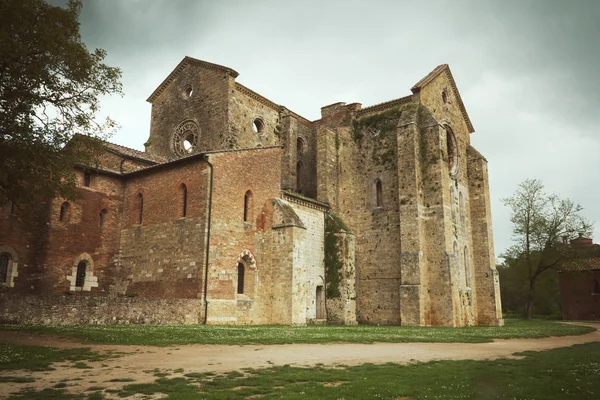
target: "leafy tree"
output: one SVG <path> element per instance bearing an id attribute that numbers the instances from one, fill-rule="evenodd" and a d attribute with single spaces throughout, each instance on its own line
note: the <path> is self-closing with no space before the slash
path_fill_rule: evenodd
<path id="1" fill-rule="evenodd" d="M 120 69 L 104 65 L 105 51 L 99 49 L 89 52 L 81 40 L 78 19 L 82 6 L 81 0 L 70 0 L 65 8 L 51 6 L 43 0 L 0 0 L 0 207 L 11 201 L 18 207 L 55 197 L 75 198 L 74 165 L 91 165 L 100 147 L 100 139 L 106 139 L 117 125 L 110 119 L 98 122 L 99 96 L 115 93 L 121 94 Z"/>
<path id="2" fill-rule="evenodd" d="M 555 194 L 549 194 L 544 191 L 544 187 L 541 181 L 529 179 L 522 182 L 513 196 L 502 200 L 504 204 L 512 208 L 511 220 L 513 227 L 513 240 L 515 244 L 502 256 L 507 260 L 523 262 L 526 273 L 528 287 L 525 311 L 525 318 L 530 319 L 532 315 L 534 302 L 535 285 L 540 275 L 549 270 L 556 268 L 560 263 L 578 256 L 577 252 L 565 243 L 568 239 L 576 237 L 578 233 L 589 234 L 593 226 L 579 213 L 583 210 L 581 206 L 568 199 L 564 199 Z"/>
<path id="3" fill-rule="evenodd" d="M 529 291 L 528 268 L 525 258 L 515 259 L 506 258 L 504 262 L 498 265 L 503 312 L 525 313 Z M 532 310 L 534 315 L 560 315 L 561 308 L 558 277 L 557 273 L 552 271 L 541 275 L 537 278 L 536 289 L 534 295 L 534 305 Z M 532 256 L 535 263 L 539 262 L 539 254 L 535 252 Z"/>

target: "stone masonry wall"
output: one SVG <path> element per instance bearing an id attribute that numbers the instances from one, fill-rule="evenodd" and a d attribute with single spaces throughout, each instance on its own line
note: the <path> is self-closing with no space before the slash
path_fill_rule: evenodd
<path id="1" fill-rule="evenodd" d="M 334 324 L 353 325 L 357 325 L 356 312 L 356 297 L 355 280 L 356 276 L 355 263 L 355 235 L 346 232 L 330 233 L 335 236 L 336 247 L 339 251 L 337 255 L 341 263 L 339 288 L 340 296 L 336 298 L 327 298 L 327 317 L 328 323 Z"/>
<path id="2" fill-rule="evenodd" d="M 324 208 L 316 207 L 309 202 L 293 198 L 285 197 L 302 222 L 305 229 L 297 229 L 294 239 L 293 257 L 291 266 L 293 270 L 292 283 L 292 324 L 304 325 L 316 319 L 317 298 L 316 293 L 317 287 L 321 287 L 321 290 L 325 291 L 324 243 Z"/>
<path id="3" fill-rule="evenodd" d="M 17 296 L 5 293 L 0 293 L 0 323 L 17 324 L 52 325 L 92 325 L 125 324 L 180 325 L 201 324 L 203 311 L 202 301 L 197 299 L 158 299 L 118 298 L 41 295 L 31 296 Z"/>
<path id="4" fill-rule="evenodd" d="M 205 259 L 206 224 L 208 200 L 208 168 L 206 163 L 197 157 L 177 166 L 168 166 L 141 172 L 130 177 L 126 184 L 124 199 L 124 211 L 120 245 L 120 278 L 117 293 L 148 298 L 201 298 Z M 184 218 L 181 214 L 182 200 L 180 189 L 181 184 L 185 184 L 187 189 L 186 214 Z M 142 224 L 138 224 L 137 218 L 138 212 L 137 197 L 140 192 L 143 196 Z"/>
<path id="5" fill-rule="evenodd" d="M 150 130 L 150 136 L 146 144 L 146 152 L 172 159 L 178 157 L 173 153 L 171 141 L 176 128 L 182 121 L 191 120 L 195 122 L 199 128 L 199 139 L 196 147 L 193 152 L 231 148 L 230 143 L 233 139 L 228 136 L 228 96 L 230 86 L 233 79 L 229 73 L 215 69 L 211 69 L 188 62 L 183 69 L 158 97 L 152 101 L 152 108 Z M 192 88 L 191 95 L 187 95 Z"/>
<path id="6" fill-rule="evenodd" d="M 270 272 L 270 254 L 263 249 L 270 250 L 262 244 L 270 240 L 269 234 L 270 226 L 262 224 L 263 214 L 280 194 L 280 177 L 281 149 L 276 147 L 214 153 L 209 154 L 209 160 L 214 166 L 213 193 L 208 290 L 208 323 L 234 323 L 238 321 L 246 323 L 267 323 L 270 317 L 268 305 L 271 300 L 271 287 L 268 283 Z M 256 268 L 245 267 L 244 293 L 237 294 L 238 272 L 237 267 L 238 259 L 245 250 L 251 252 L 256 262 Z M 244 222 L 244 196 L 249 191 L 251 196 L 247 218 Z"/>
<path id="7" fill-rule="evenodd" d="M 70 202 L 61 222 L 60 215 L 63 199 L 54 199 L 44 207 L 34 211 L 38 213 L 37 226 L 27 227 L 19 217 L 19 213 L 32 211 L 18 209 L 15 215 L 0 217 L 2 226 L 7 228 L 0 233 L 0 245 L 9 246 L 14 250 L 18 259 L 18 276 L 14 278 L 14 286 L 6 290 L 15 294 L 62 294 L 73 291 L 72 281 L 78 262 L 84 260 L 88 261 L 86 275 L 93 287 L 86 286 L 82 292 L 77 287 L 78 295 L 91 295 L 108 296 L 115 279 L 114 262 L 118 252 L 120 215 L 122 207 L 122 184 L 120 178 L 100 173 L 92 173 L 89 187 L 83 187 L 83 171 L 76 171 L 76 176 L 81 186 L 77 190 L 81 197 Z M 100 213 L 103 209 L 107 212 L 100 227 Z"/>

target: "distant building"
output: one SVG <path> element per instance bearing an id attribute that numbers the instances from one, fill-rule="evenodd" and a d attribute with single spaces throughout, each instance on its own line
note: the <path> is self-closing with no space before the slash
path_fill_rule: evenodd
<path id="1" fill-rule="evenodd" d="M 562 312 L 563 319 L 568 320 L 600 320 L 600 245 L 594 244 L 592 238 L 580 237 L 570 241 L 572 247 L 590 255 L 564 263 L 559 270 L 559 277 Z"/>
<path id="2" fill-rule="evenodd" d="M 97 169 L 76 166 L 81 198 L 72 202 L 61 199 L 51 200 L 33 233 L 23 229 L 18 213 L 6 209 L 0 218 L 0 278 L 5 287 L 0 293 L 0 320 L 4 322 L 105 324 L 112 323 L 192 324 L 196 323 L 261 324 L 356 323 L 453 326 L 502 324 L 498 278 L 494 259 L 487 160 L 470 145 L 470 135 L 474 130 L 448 65 L 441 65 L 412 87 L 411 95 L 364 108 L 359 104 L 336 103 L 321 108 L 321 119 L 312 122 L 236 82 L 237 71 L 186 56 L 147 100 L 152 104 L 150 135 L 143 152 L 108 143 Z"/>

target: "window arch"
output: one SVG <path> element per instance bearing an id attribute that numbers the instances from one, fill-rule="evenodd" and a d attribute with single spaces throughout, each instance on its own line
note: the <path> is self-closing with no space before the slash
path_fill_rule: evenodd
<path id="1" fill-rule="evenodd" d="M 237 288 L 237 293 L 240 294 L 244 294 L 244 284 L 245 272 L 245 268 L 244 264 L 240 262 L 237 266 L 238 273 Z"/>
<path id="2" fill-rule="evenodd" d="M 379 207 L 383 207 L 383 196 L 382 183 L 380 179 L 376 179 L 375 183 L 376 201 L 376 206 Z"/>
<path id="3" fill-rule="evenodd" d="M 464 200 L 462 192 L 459 192 L 459 212 L 460 220 L 461 224 L 464 224 L 465 220 L 465 207 Z"/>
<path id="4" fill-rule="evenodd" d="M 18 256 L 14 249 L 7 245 L 0 245 L 0 287 L 2 284 L 8 287 L 14 287 L 14 281 L 18 274 Z"/>
<path id="5" fill-rule="evenodd" d="M 302 161 L 298 161 L 296 167 L 296 191 L 301 194 L 302 192 L 302 181 L 303 167 L 303 163 Z"/>
<path id="6" fill-rule="evenodd" d="M 76 275 L 75 286 L 81 288 L 84 286 L 86 278 L 87 262 L 85 261 L 80 261 L 77 266 Z"/>
<path id="7" fill-rule="evenodd" d="M 448 158 L 448 166 L 450 175 L 455 178 L 458 171 L 458 148 L 456 138 L 450 126 L 445 125 L 444 128 L 446 132 L 446 147 Z"/>
<path id="8" fill-rule="evenodd" d="M 297 143 L 297 155 L 298 155 L 302 154 L 305 150 L 306 146 L 304 139 L 302 137 L 298 136 L 296 141 Z"/>
<path id="9" fill-rule="evenodd" d="M 179 187 L 179 217 L 186 217 L 187 215 L 187 199 L 188 193 L 187 186 L 183 183 L 181 183 Z"/>
<path id="10" fill-rule="evenodd" d="M 138 193 L 136 197 L 135 206 L 135 223 L 141 225 L 143 221 L 143 208 L 144 202 L 143 195 L 142 193 Z"/>
<path id="11" fill-rule="evenodd" d="M 68 222 L 70 218 L 70 203 L 68 202 L 64 202 L 61 204 L 59 216 L 59 221 L 64 222 Z"/>
<path id="12" fill-rule="evenodd" d="M 9 269 L 9 263 L 11 260 L 10 254 L 6 253 L 2 253 L 4 254 L 0 254 L 0 283 L 4 284 L 8 283 Z"/>
<path id="13" fill-rule="evenodd" d="M 245 193 L 244 198 L 243 219 L 244 222 L 252 222 L 253 216 L 253 195 L 250 189 Z"/>
<path id="14" fill-rule="evenodd" d="M 91 176 L 90 172 L 84 172 L 83 181 L 83 186 L 88 187 L 90 186 L 91 180 Z"/>
<path id="15" fill-rule="evenodd" d="M 107 211 L 106 209 L 102 209 L 99 214 L 99 227 L 101 227 L 104 225 L 106 217 Z"/>
<path id="16" fill-rule="evenodd" d="M 471 288 L 471 277 L 469 265 L 469 258 L 467 246 L 466 247 L 465 245 L 463 254 L 464 256 L 464 266 L 465 284 L 467 288 Z"/>

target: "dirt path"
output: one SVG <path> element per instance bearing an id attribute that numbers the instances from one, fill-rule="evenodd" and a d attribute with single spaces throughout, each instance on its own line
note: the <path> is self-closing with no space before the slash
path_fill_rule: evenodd
<path id="1" fill-rule="evenodd" d="M 94 351 L 103 352 L 109 350 L 128 353 L 120 357 L 99 362 L 87 362 L 94 368 L 85 370 L 73 368 L 72 363 L 60 363 L 54 371 L 33 372 L 15 371 L 0 371 L 0 376 L 30 376 L 37 380 L 33 383 L 22 384 L 10 383 L 0 384 L 0 398 L 25 387 L 41 388 L 50 387 L 64 379 L 83 378 L 69 383 L 68 389 L 74 392 L 80 392 L 92 386 L 101 386 L 107 388 L 118 388 L 124 386 L 123 382 L 106 382 L 116 378 L 129 378 L 138 383 L 154 381 L 154 368 L 174 371 L 182 368 L 184 373 L 173 373 L 168 377 L 174 377 L 191 372 L 225 372 L 247 368 L 261 368 L 288 364 L 294 366 L 312 366 L 319 363 L 330 366 L 341 365 L 356 365 L 366 363 L 406 363 L 418 361 L 474 359 L 478 360 L 510 357 L 515 353 L 528 350 L 539 351 L 600 340 L 600 330 L 583 335 L 534 339 L 520 339 L 498 340 L 488 343 L 386 343 L 364 344 L 309 344 L 275 345 L 187 345 L 167 347 L 91 345 L 75 343 L 67 339 L 43 335 L 33 335 L 21 332 L 0 332 L 0 342 L 16 344 L 33 344 L 60 348 L 89 347 Z M 587 326 L 598 328 L 594 323 Z"/>

